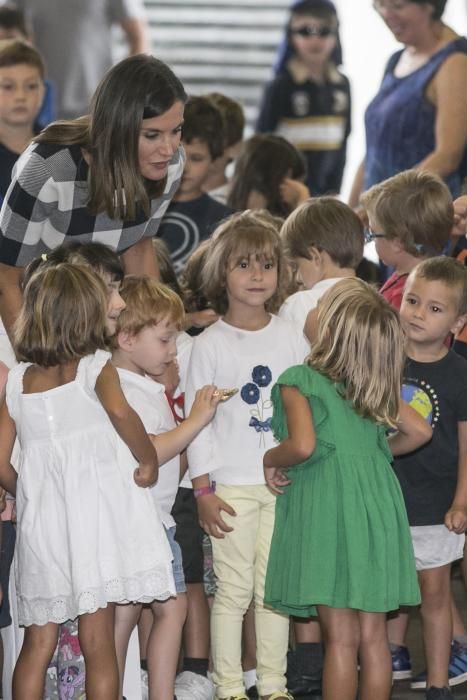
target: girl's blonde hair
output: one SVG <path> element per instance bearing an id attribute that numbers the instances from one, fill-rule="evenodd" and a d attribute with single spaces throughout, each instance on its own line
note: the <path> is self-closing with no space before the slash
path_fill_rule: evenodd
<path id="1" fill-rule="evenodd" d="M 385 425 L 397 427 L 399 401 L 404 355 L 403 339 L 398 314 L 371 286 L 357 278 L 346 278 L 336 283 L 320 300 L 318 307 L 318 334 L 307 363 L 335 382 L 342 383 L 342 395 L 352 403 L 357 413 Z"/>
<path id="2" fill-rule="evenodd" d="M 14 328 L 14 347 L 18 361 L 31 362 L 43 367 L 48 367 L 66 364 L 107 347 L 106 325 L 107 291 L 105 284 L 91 269 L 72 264 L 62 263 L 56 266 L 40 268 L 30 278 L 24 289 L 23 305 Z"/>
<path id="3" fill-rule="evenodd" d="M 226 286 L 226 277 L 228 269 L 242 259 L 252 257 L 273 260 L 277 267 L 278 281 L 276 290 L 265 306 L 268 312 L 277 312 L 285 296 L 284 291 L 288 281 L 288 273 L 279 232 L 283 220 L 264 210 L 247 210 L 233 215 L 221 223 L 213 233 L 207 252 L 202 272 L 203 291 L 212 308 L 219 314 L 224 314 L 228 309 L 228 300 Z"/>
<path id="4" fill-rule="evenodd" d="M 168 286 L 159 282 L 148 276 L 129 275 L 125 277 L 120 292 L 121 297 L 125 301 L 126 307 L 120 314 L 117 321 L 117 333 L 123 331 L 135 335 L 148 326 L 154 326 L 164 319 L 168 319 L 180 329 L 184 319 L 184 308 L 180 297 Z"/>

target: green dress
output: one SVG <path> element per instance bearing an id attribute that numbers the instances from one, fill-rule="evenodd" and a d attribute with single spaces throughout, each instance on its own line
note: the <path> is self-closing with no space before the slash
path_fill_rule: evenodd
<path id="1" fill-rule="evenodd" d="M 419 604 L 420 596 L 408 520 L 399 484 L 391 466 L 392 457 L 386 439 L 384 427 L 358 415 L 348 401 L 342 398 L 335 383 L 308 366 L 300 365 L 289 369 L 282 374 L 271 392 L 274 410 L 272 425 L 275 437 L 280 441 L 287 437 L 287 423 L 280 392 L 280 385 L 295 386 L 310 402 L 316 435 L 316 447 L 310 458 L 289 470 L 288 475 L 292 482 L 277 499 L 275 526 L 272 540 L 265 587 L 265 603 L 283 612 L 300 617 L 316 614 L 315 605 L 379 612 L 395 610 L 401 606 Z"/>

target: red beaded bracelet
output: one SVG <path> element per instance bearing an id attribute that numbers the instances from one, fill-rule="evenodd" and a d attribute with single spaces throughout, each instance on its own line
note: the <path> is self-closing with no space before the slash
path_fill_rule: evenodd
<path id="1" fill-rule="evenodd" d="M 197 498 L 201 496 L 210 494 L 215 493 L 216 489 L 216 484 L 217 483 L 213 482 L 208 486 L 206 486 L 194 489 L 194 494 L 195 498 Z"/>

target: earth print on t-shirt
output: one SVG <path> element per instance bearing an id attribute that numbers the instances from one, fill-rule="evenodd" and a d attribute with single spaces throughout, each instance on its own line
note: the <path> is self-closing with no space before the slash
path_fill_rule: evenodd
<path id="1" fill-rule="evenodd" d="M 401 395 L 403 400 L 407 403 L 414 409 L 435 429 L 438 422 L 440 413 L 439 408 L 439 401 L 435 390 L 430 384 L 423 380 L 411 379 L 410 383 L 404 382 L 402 386 Z"/>

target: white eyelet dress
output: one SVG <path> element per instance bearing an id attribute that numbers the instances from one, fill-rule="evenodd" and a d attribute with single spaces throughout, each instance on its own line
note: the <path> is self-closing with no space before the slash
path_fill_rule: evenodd
<path id="1" fill-rule="evenodd" d="M 172 554 L 150 491 L 139 487 L 132 480 L 136 463 L 129 450 L 117 434 L 94 391 L 96 380 L 110 356 L 108 352 L 98 351 L 80 360 L 75 381 L 41 393 L 23 394 L 23 375 L 30 364 L 22 363 L 10 370 L 6 393 L 8 410 L 16 425 L 20 449 L 17 491 L 17 534 L 15 564 L 19 623 L 25 626 L 50 622 L 59 623 L 106 606 L 108 602 L 149 602 L 155 599 L 163 600 L 175 594 L 171 562 Z"/>

